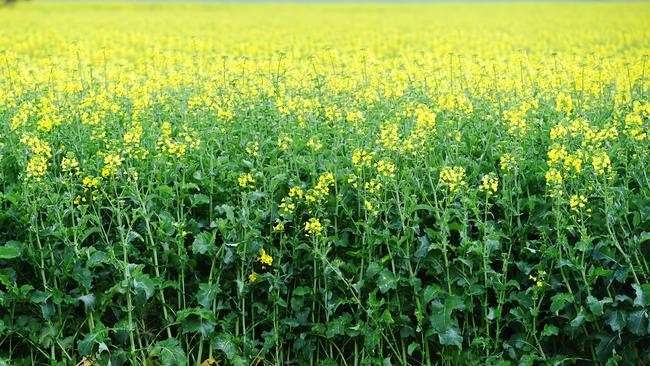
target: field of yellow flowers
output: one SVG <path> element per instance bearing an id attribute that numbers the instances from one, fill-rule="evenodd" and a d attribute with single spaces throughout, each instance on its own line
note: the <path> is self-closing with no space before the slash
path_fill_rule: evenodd
<path id="1" fill-rule="evenodd" d="M 469 365 L 650 364 L 650 58 L 650 4 L 248 4 L 97 4 L 36 2 L 0 7 L 0 365 Z"/>

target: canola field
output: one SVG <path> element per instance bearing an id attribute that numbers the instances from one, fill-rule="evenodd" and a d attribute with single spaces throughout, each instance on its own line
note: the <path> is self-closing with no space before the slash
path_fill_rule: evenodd
<path id="1" fill-rule="evenodd" d="M 246 4 L 98 4 L 33 2 L 0 7 L 0 365 L 546 365 L 575 364 L 636 365 L 650 364 L 650 79 L 650 5 L 642 3 L 596 4 Z"/>

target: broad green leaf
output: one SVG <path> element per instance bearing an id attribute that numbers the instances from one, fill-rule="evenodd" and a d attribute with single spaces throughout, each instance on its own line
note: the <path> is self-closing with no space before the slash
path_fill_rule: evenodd
<path id="1" fill-rule="evenodd" d="M 464 307 L 461 299 L 455 296 L 451 296 L 446 299 L 444 304 L 439 301 L 433 301 L 431 304 L 432 311 L 431 309 L 430 321 L 433 332 L 438 335 L 440 343 L 444 345 L 453 345 L 460 346 L 462 342 L 462 337 L 458 325 L 458 320 L 452 317 L 453 311 Z"/>
<path id="2" fill-rule="evenodd" d="M 627 326 L 633 334 L 640 336 L 648 335 L 648 312 L 645 310 L 637 310 L 637 311 L 630 313 L 627 320 Z"/>
<path id="3" fill-rule="evenodd" d="M 461 346 L 463 339 L 464 338 L 460 335 L 460 331 L 457 325 L 451 325 L 443 332 L 438 334 L 439 342 L 443 345 L 450 345 Z"/>
<path id="4" fill-rule="evenodd" d="M 385 309 L 380 318 L 382 323 L 388 325 L 394 324 L 394 320 L 392 316 L 391 315 L 390 311 L 387 310 L 389 309 Z"/>
<path id="5" fill-rule="evenodd" d="M 583 308 L 581 308 L 580 311 L 575 318 L 571 321 L 570 325 L 575 328 L 577 328 L 581 326 L 584 321 L 585 317 L 585 312 Z"/>
<path id="6" fill-rule="evenodd" d="M 150 356 L 158 357 L 162 366 L 184 366 L 188 364 L 187 356 L 185 352 L 177 339 L 172 338 L 157 342 L 156 341 L 150 353 Z"/>
<path id="7" fill-rule="evenodd" d="M 574 299 L 572 295 L 568 293 L 559 293 L 553 296 L 552 295 L 551 302 L 550 311 L 556 315 L 558 315 L 559 310 L 561 310 L 569 303 L 573 303 Z"/>
<path id="8" fill-rule="evenodd" d="M 212 305 L 213 300 L 214 300 L 220 291 L 219 285 L 215 284 L 201 283 L 199 285 L 199 289 L 196 295 L 197 301 L 199 304 L 205 308 L 210 308 Z"/>
<path id="9" fill-rule="evenodd" d="M 396 289 L 397 285 L 397 280 L 393 273 L 385 269 L 378 274 L 377 283 L 379 289 L 382 293 L 386 293 L 391 290 Z"/>
<path id="10" fill-rule="evenodd" d="M 14 247 L 7 246 L 3 246 L 1 247 L 0 248 L 0 259 L 11 259 L 19 257 L 21 253 L 20 250 Z"/>
<path id="11" fill-rule="evenodd" d="M 558 335 L 559 329 L 557 326 L 549 324 L 546 324 L 543 329 L 541 333 L 542 338 L 543 337 L 552 336 Z"/>
<path id="12" fill-rule="evenodd" d="M 327 329 L 325 335 L 330 339 L 336 336 L 345 334 L 348 327 L 352 319 L 350 314 L 345 314 L 336 318 L 327 323 Z"/>
<path id="13" fill-rule="evenodd" d="M 410 356 L 412 356 L 413 352 L 418 349 L 419 349 L 419 344 L 414 342 L 411 342 L 407 348 L 407 354 Z"/>
<path id="14" fill-rule="evenodd" d="M 215 247 L 214 242 L 215 238 L 213 233 L 207 232 L 201 232 L 196 235 L 192 244 L 191 249 L 194 254 L 207 254 L 205 253 L 213 254 Z"/>
<path id="15" fill-rule="evenodd" d="M 612 299 L 608 297 L 605 298 L 601 300 L 597 300 L 596 298 L 592 296 L 588 296 L 587 299 L 587 305 L 588 305 L 591 312 L 596 316 L 602 316 L 603 314 L 604 305 L 610 303 L 612 303 Z"/>
<path id="16" fill-rule="evenodd" d="M 606 322 L 611 328 L 614 332 L 618 332 L 622 330 L 625 326 L 626 325 L 625 316 L 623 312 L 616 310 L 618 311 L 611 311 L 608 315 Z"/>
<path id="17" fill-rule="evenodd" d="M 95 303 L 95 295 L 91 293 L 86 295 L 80 296 L 78 298 L 84 305 L 86 311 L 91 311 L 94 309 Z"/>
<path id="18" fill-rule="evenodd" d="M 235 344 L 231 335 L 222 333 L 217 336 L 213 339 L 212 344 L 213 348 L 219 351 L 223 352 L 228 360 L 233 360 L 237 354 L 237 347 Z"/>
<path id="19" fill-rule="evenodd" d="M 443 291 L 441 287 L 437 285 L 433 284 L 428 286 L 424 289 L 423 296 L 424 304 L 427 304 L 431 302 L 437 295 L 443 293 Z"/>
<path id="20" fill-rule="evenodd" d="M 211 311 L 203 308 L 192 308 L 181 311 L 177 313 L 177 320 L 182 326 L 183 333 L 200 333 L 205 339 L 213 332 L 216 323 L 214 315 Z"/>
<path id="21" fill-rule="evenodd" d="M 635 291 L 635 296 L 634 305 L 640 307 L 645 307 L 650 305 L 650 284 L 647 283 L 639 285 L 637 284 L 632 285 Z"/>
<path id="22" fill-rule="evenodd" d="M 95 349 L 95 345 L 98 345 L 106 341 L 107 335 L 107 331 L 105 327 L 100 325 L 96 327 L 94 332 L 88 334 L 82 339 L 77 342 L 77 349 L 79 353 L 84 356 L 88 356 L 93 354 Z"/>

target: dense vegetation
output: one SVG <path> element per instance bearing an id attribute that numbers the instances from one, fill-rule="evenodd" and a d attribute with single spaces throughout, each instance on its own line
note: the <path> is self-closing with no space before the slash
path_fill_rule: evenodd
<path id="1" fill-rule="evenodd" d="M 0 364 L 265 365 L 505 364 L 650 364 L 650 196 L 650 104 L 647 71 L 650 40 L 648 4 L 514 5 L 134 5 L 26 4 L 0 10 L 0 235 Z"/>

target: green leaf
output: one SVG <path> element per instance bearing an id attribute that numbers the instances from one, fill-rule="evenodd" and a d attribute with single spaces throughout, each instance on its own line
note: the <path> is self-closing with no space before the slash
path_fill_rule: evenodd
<path id="1" fill-rule="evenodd" d="M 94 332 L 88 334 L 81 340 L 77 341 L 77 348 L 80 355 L 87 356 L 92 355 L 94 352 L 95 345 L 105 342 L 107 337 L 107 333 L 106 328 L 100 325 L 96 327 Z"/>
<path id="2" fill-rule="evenodd" d="M 156 283 L 148 274 L 142 273 L 138 270 L 133 273 L 132 282 L 132 287 L 135 294 L 135 300 L 136 306 L 142 305 L 151 298 L 154 294 Z"/>
<path id="3" fill-rule="evenodd" d="M 110 258 L 108 254 L 102 251 L 97 251 L 93 252 L 88 259 L 87 263 L 90 268 L 96 267 L 104 263 L 108 263 L 110 262 Z"/>
<path id="4" fill-rule="evenodd" d="M 407 348 L 407 354 L 410 356 L 412 356 L 413 352 L 419 348 L 419 344 L 417 343 L 411 342 Z"/>
<path id="5" fill-rule="evenodd" d="M 8 275 L 5 274 L 0 272 L 0 283 L 4 285 L 4 286 L 8 288 L 12 287 L 13 283 L 13 282 Z"/>
<path id="6" fill-rule="evenodd" d="M 158 357 L 160 362 L 163 366 L 185 366 L 188 362 L 186 355 L 178 340 L 173 338 L 162 341 L 156 342 L 151 351 L 149 356 Z"/>
<path id="7" fill-rule="evenodd" d="M 226 356 L 228 360 L 233 360 L 237 354 L 237 348 L 235 344 L 231 335 L 222 333 L 215 337 L 212 343 L 213 348 L 217 350 L 222 351 Z"/>
<path id="8" fill-rule="evenodd" d="M 384 294 L 391 290 L 396 289 L 397 285 L 397 280 L 393 273 L 385 269 L 378 274 L 377 284 L 380 290 Z"/>
<path id="9" fill-rule="evenodd" d="M 293 291 L 293 296 L 296 296 L 301 297 L 307 295 L 311 293 L 311 289 L 307 287 L 303 286 L 298 286 L 300 287 L 296 287 Z"/>
<path id="10" fill-rule="evenodd" d="M 199 289 L 196 295 L 198 303 L 202 306 L 206 308 L 211 307 L 213 301 L 216 297 L 220 291 L 219 285 L 215 284 L 201 283 L 199 285 Z"/>
<path id="11" fill-rule="evenodd" d="M 336 336 L 340 335 L 344 335 L 351 321 L 351 316 L 347 313 L 343 315 L 332 320 L 327 324 L 326 337 L 330 339 Z"/>
<path id="12" fill-rule="evenodd" d="M 544 327 L 542 333 L 541 331 L 541 336 L 544 337 L 558 335 L 559 329 L 557 326 L 549 324 L 546 324 Z"/>
<path id="13" fill-rule="evenodd" d="M 391 315 L 390 311 L 387 310 L 389 309 L 385 309 L 380 319 L 381 321 L 381 323 L 389 325 L 394 324 L 394 320 Z"/>
<path id="14" fill-rule="evenodd" d="M 444 291 L 437 285 L 429 285 L 431 286 L 427 286 L 424 290 L 423 295 L 424 304 L 427 304 L 433 300 L 437 295 L 442 293 Z"/>
<path id="15" fill-rule="evenodd" d="M 556 315 L 558 315 L 559 310 L 563 309 L 567 304 L 568 303 L 573 303 L 574 299 L 572 295 L 567 293 L 558 293 L 551 298 L 551 302 L 550 311 Z"/>
<path id="16" fill-rule="evenodd" d="M 644 336 L 644 335 L 648 334 L 648 314 L 646 310 L 639 310 L 629 314 L 628 319 L 627 326 L 633 334 L 640 336 Z"/>
<path id="17" fill-rule="evenodd" d="M 581 308 L 580 311 L 575 318 L 571 321 L 570 325 L 575 328 L 577 328 L 581 326 L 584 321 L 585 317 L 585 313 L 584 308 Z"/>
<path id="18" fill-rule="evenodd" d="M 214 314 L 209 310 L 202 308 L 192 308 L 190 309 L 186 309 L 177 313 L 177 320 L 182 326 L 183 333 L 199 333 L 206 339 L 214 330 L 216 323 Z"/>
<path id="19" fill-rule="evenodd" d="M 602 316 L 604 312 L 603 313 L 604 306 L 605 304 L 612 303 L 612 299 L 608 297 L 605 298 L 601 300 L 597 300 L 596 298 L 592 296 L 588 296 L 587 299 L 587 303 L 591 312 L 596 316 Z"/>
<path id="20" fill-rule="evenodd" d="M 431 304 L 432 311 L 429 319 L 434 333 L 439 335 L 438 336 L 440 343 L 444 345 L 453 345 L 460 346 L 463 339 L 460 332 L 457 319 L 451 317 L 454 310 L 460 309 L 464 308 L 464 304 L 460 298 L 456 296 L 451 296 L 446 299 L 444 304 L 439 301 L 433 301 Z"/>
<path id="21" fill-rule="evenodd" d="M 611 312 L 610 312 L 606 322 L 611 328 L 614 332 L 618 332 L 622 330 L 626 324 L 624 314 L 620 311 L 613 311 Z"/>
<path id="22" fill-rule="evenodd" d="M 377 263 L 375 262 L 373 262 L 369 264 L 367 269 L 366 272 L 366 276 L 368 277 L 372 277 L 374 276 L 381 271 L 381 266 Z"/>
<path id="23" fill-rule="evenodd" d="M 650 305 L 650 284 L 645 283 L 641 285 L 635 284 L 631 286 L 635 289 L 635 295 L 634 306 L 645 307 Z"/>
<path id="24" fill-rule="evenodd" d="M 439 340 L 442 345 L 454 345 L 460 347 L 464 338 L 460 335 L 460 331 L 457 325 L 453 326 L 449 326 L 443 333 L 438 333 Z"/>
<path id="25" fill-rule="evenodd" d="M 91 293 L 90 294 L 79 296 L 78 299 L 79 300 L 83 302 L 86 311 L 91 311 L 94 309 L 95 301 L 95 295 Z"/>
<path id="26" fill-rule="evenodd" d="M 215 254 L 211 252 L 215 249 L 214 243 L 215 237 L 213 233 L 207 232 L 201 232 L 195 236 L 191 249 L 194 254 L 204 254 L 208 253 L 211 254 Z"/>
<path id="27" fill-rule="evenodd" d="M 11 246 L 4 246 L 0 247 L 0 259 L 11 259 L 19 257 L 21 253 L 19 249 Z"/>
<path id="28" fill-rule="evenodd" d="M 207 195 L 203 194 L 195 194 L 191 196 L 191 205 L 194 207 L 201 205 L 209 204 L 210 200 L 210 199 Z"/>

